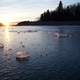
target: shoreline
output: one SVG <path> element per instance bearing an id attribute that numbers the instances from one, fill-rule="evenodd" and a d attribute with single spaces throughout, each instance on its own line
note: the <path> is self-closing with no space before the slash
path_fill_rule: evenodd
<path id="1" fill-rule="evenodd" d="M 80 26 L 80 21 L 60 21 L 48 22 L 42 22 L 36 21 L 38 22 L 31 22 L 24 21 L 20 22 L 16 25 L 13 26 L 56 26 L 65 25 L 69 25 L 72 26 L 70 25 L 75 26 Z"/>

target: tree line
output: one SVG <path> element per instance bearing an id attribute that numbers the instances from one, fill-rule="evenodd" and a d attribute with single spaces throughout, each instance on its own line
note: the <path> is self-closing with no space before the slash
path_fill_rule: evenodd
<path id="1" fill-rule="evenodd" d="M 80 3 L 75 4 L 67 6 L 68 7 L 63 7 L 63 5 L 62 1 L 60 1 L 58 6 L 54 11 L 50 11 L 48 10 L 42 14 L 41 14 L 39 22 L 40 21 L 80 21 Z"/>

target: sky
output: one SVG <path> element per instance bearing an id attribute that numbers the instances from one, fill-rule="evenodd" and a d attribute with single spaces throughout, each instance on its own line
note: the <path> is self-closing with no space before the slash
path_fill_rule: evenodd
<path id="1" fill-rule="evenodd" d="M 48 9 L 50 10 L 54 10 L 58 5 L 60 0 L 0 0 L 0 22 L 4 22 L 2 21 L 6 22 L 6 21 L 10 22 L 14 22 L 27 20 L 34 21 L 32 20 L 36 20 L 41 16 L 39 15 Z M 70 4 L 74 4 L 75 3 L 80 2 L 80 0 L 62 0 L 63 4 L 66 6 Z"/>

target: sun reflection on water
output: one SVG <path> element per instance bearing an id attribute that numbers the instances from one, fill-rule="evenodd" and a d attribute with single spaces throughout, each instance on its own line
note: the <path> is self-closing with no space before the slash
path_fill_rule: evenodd
<path id="1" fill-rule="evenodd" d="M 7 26 L 5 27 L 4 36 L 4 53 L 8 53 L 7 52 L 10 46 L 10 35 L 9 30 L 9 26 Z"/>
<path id="2" fill-rule="evenodd" d="M 10 27 L 6 26 L 5 31 L 5 40 L 7 43 L 10 42 L 9 30 L 9 28 Z"/>

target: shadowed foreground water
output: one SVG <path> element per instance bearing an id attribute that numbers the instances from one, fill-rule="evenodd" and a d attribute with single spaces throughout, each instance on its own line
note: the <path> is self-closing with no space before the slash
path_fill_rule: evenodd
<path id="1" fill-rule="evenodd" d="M 27 26 L 23 27 L 15 27 L 7 29 L 0 28 L 0 43 L 4 45 L 4 48 L 0 48 L 0 80 L 80 80 L 80 27 L 76 26 L 42 26 L 44 27 L 36 26 L 32 27 L 30 26 Z M 16 60 L 16 53 L 20 51 L 25 51 L 29 53 L 30 57 L 29 59 L 24 61 L 20 61 Z M 55 32 L 64 33 L 70 35 L 69 37 L 59 38 L 55 36 L 54 35 Z"/>

